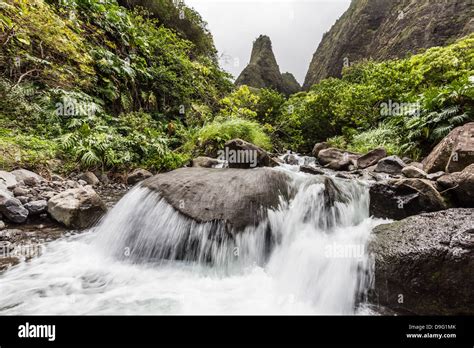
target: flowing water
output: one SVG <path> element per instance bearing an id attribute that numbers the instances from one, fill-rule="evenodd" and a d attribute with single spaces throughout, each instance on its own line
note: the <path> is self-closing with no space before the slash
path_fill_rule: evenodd
<path id="1" fill-rule="evenodd" d="M 234 236 L 229 235 L 221 223 L 196 223 L 181 215 L 155 193 L 146 188 L 138 186 L 132 190 L 114 207 L 97 227 L 81 234 L 49 243 L 41 256 L 19 265 L 0 275 L 0 314 L 346 314 L 371 313 L 365 305 L 364 296 L 372 281 L 371 260 L 366 250 L 372 228 L 380 222 L 370 218 L 368 212 L 369 198 L 367 185 L 362 182 L 332 179 L 345 198 L 331 206 L 324 200 L 324 183 L 316 177 L 298 172 L 298 166 L 284 166 L 276 170 L 284 170 L 292 177 L 291 185 L 296 193 L 292 201 L 281 200 L 279 208 L 268 212 L 268 218 L 260 224 Z"/>

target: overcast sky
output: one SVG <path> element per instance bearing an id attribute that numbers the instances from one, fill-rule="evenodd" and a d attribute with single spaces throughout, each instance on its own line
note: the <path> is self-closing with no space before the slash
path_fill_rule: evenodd
<path id="1" fill-rule="evenodd" d="M 324 33 L 328 30 L 350 5 L 350 0 L 184 0 L 187 5 L 196 9 L 208 23 L 208 26 L 214 37 L 215 43 L 221 57 L 221 66 L 236 78 L 249 62 L 253 41 L 261 34 L 267 35 L 271 38 L 275 55 L 282 73 L 287 71 L 293 73 L 302 85 L 312 57 Z"/>

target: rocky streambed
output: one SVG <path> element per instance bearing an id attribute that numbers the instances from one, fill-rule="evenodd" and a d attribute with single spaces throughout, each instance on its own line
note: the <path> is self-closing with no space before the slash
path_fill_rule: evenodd
<path id="1" fill-rule="evenodd" d="M 31 263 L 44 275 L 34 280 L 36 288 L 64 288 L 47 274 L 65 271 L 63 266 L 52 272 L 64 258 L 74 274 L 63 275 L 82 283 L 70 286 L 83 301 L 65 308 L 80 314 L 87 308 L 89 313 L 192 313 L 249 312 L 274 313 L 348 314 L 364 312 L 363 305 L 375 307 L 377 312 L 403 314 L 473 314 L 474 235 L 473 216 L 473 123 L 452 131 L 422 163 L 387 155 L 384 149 L 377 149 L 365 154 L 350 153 L 322 143 L 315 145 L 312 157 L 289 153 L 276 157 L 240 139 L 234 139 L 225 145 L 231 151 L 251 151 L 257 154 L 251 163 L 201 157 L 192 161 L 189 167 L 154 176 L 141 170 L 132 175 L 131 185 L 145 179 L 114 206 L 117 200 L 130 187 L 122 184 L 101 183 L 93 173 L 84 173 L 70 181 L 54 177 L 46 179 L 27 171 L 0 172 L 0 211 L 7 226 L 1 226 L 0 241 L 5 256 L 0 260 L 4 269 L 19 262 L 22 257 L 11 258 L 11 250 L 21 250 L 24 259 L 32 258 L 19 248 L 25 244 L 38 249 L 46 242 L 87 229 L 97 223 L 108 208 L 115 206 L 92 232 L 72 244 L 54 243 L 53 251 Z M 5 278 L 13 277 L 9 293 L 0 305 L 11 312 L 10 302 L 20 303 L 17 313 L 28 313 L 27 308 L 48 309 L 58 292 L 45 299 L 30 300 L 21 288 L 28 287 L 28 267 L 17 266 L 7 272 Z M 113 285 L 125 287 L 135 300 L 118 299 L 120 305 L 109 307 L 118 289 Z M 210 278 L 216 291 L 215 297 L 204 296 Z M 94 302 L 88 289 L 96 287 L 101 296 Z M 79 251 L 85 248 L 91 254 L 84 258 Z M 214 301 L 219 298 L 227 299 L 225 305 Z M 154 305 L 144 308 L 143 301 Z M 236 288 L 229 292 L 230 283 Z"/>
<path id="2" fill-rule="evenodd" d="M 58 175 L 54 175 L 47 179 L 33 172 L 23 169 L 19 169 L 10 172 L 0 171 L 0 272 L 14 265 L 40 255 L 44 248 L 45 243 L 80 232 L 96 223 L 129 189 L 130 185 L 100 181 L 95 174 L 88 172 L 79 174 L 72 178 L 65 179 Z"/>

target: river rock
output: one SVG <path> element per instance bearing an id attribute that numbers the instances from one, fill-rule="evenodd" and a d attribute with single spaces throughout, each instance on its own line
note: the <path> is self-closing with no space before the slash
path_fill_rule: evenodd
<path id="1" fill-rule="evenodd" d="M 376 168 L 375 167 L 375 172 L 381 172 L 390 174 L 395 175 L 401 174 L 403 168 L 407 165 L 397 156 L 390 156 L 382 159 L 378 162 Z"/>
<path id="2" fill-rule="evenodd" d="M 105 173 L 99 173 L 98 176 L 98 178 L 102 184 L 107 185 L 110 183 L 110 180 L 107 174 Z"/>
<path id="3" fill-rule="evenodd" d="M 291 165 L 299 165 L 299 161 L 298 157 L 294 154 L 286 154 L 283 158 L 284 163 Z"/>
<path id="4" fill-rule="evenodd" d="M 356 164 L 358 169 L 365 169 L 371 166 L 376 165 L 379 161 L 387 156 L 386 150 L 382 148 L 378 148 L 380 149 L 375 149 L 362 156 L 358 159 Z"/>
<path id="5" fill-rule="evenodd" d="M 88 171 L 83 173 L 78 176 L 78 180 L 82 180 L 86 182 L 88 184 L 93 186 L 97 186 L 100 182 L 96 175 L 92 172 Z"/>
<path id="6" fill-rule="evenodd" d="M 474 229 L 472 223 L 474 219 L 474 209 L 450 209 L 410 217 L 400 221 L 376 227 L 373 232 L 374 237 L 370 243 L 369 252 L 375 256 L 375 283 L 371 301 L 399 312 L 420 315 L 474 315 L 474 297 L 471 292 L 474 287 Z M 404 301 L 399 301 L 401 295 Z"/>
<path id="7" fill-rule="evenodd" d="M 350 170 L 352 165 L 353 168 L 353 162 L 347 159 L 340 159 L 342 160 L 337 160 L 333 161 L 326 165 L 324 167 L 335 171 L 341 171 Z"/>
<path id="8" fill-rule="evenodd" d="M 15 198 L 23 204 L 25 204 L 29 202 L 30 200 L 31 199 L 27 196 L 19 196 Z"/>
<path id="9" fill-rule="evenodd" d="M 229 168 L 235 168 L 246 169 L 258 167 L 274 167 L 278 165 L 269 155 L 265 150 L 255 145 L 240 139 L 234 139 L 225 143 L 224 150 L 219 151 L 219 159 L 228 161 Z"/>
<path id="10" fill-rule="evenodd" d="M 134 185 L 144 180 L 153 176 L 153 174 L 147 170 L 140 168 L 138 168 L 128 175 L 127 179 L 127 183 L 130 185 Z"/>
<path id="11" fill-rule="evenodd" d="M 24 208 L 22 204 L 18 199 L 14 198 L 10 195 L 0 192 L 0 213 L 6 218 L 10 221 L 16 223 L 21 223 L 25 222 L 29 214 L 28 210 Z"/>
<path id="12" fill-rule="evenodd" d="M 415 178 L 426 179 L 427 177 L 427 172 L 426 174 L 423 170 L 416 167 L 412 165 L 408 165 L 402 169 L 402 173 L 405 177 L 410 178 Z"/>
<path id="13" fill-rule="evenodd" d="M 221 162 L 218 160 L 213 158 L 202 156 L 201 156 L 194 158 L 191 162 L 191 166 L 193 167 L 212 168 L 213 168 L 219 164 Z"/>
<path id="14" fill-rule="evenodd" d="M 15 187 L 12 192 L 15 197 L 22 196 L 27 196 L 29 191 L 29 190 L 23 187 Z"/>
<path id="15" fill-rule="evenodd" d="M 19 169 L 11 172 L 11 174 L 15 176 L 16 180 L 19 182 L 23 181 L 26 185 L 30 186 L 34 186 L 44 181 L 45 181 L 45 179 L 39 175 L 31 171 L 24 169 Z"/>
<path id="16" fill-rule="evenodd" d="M 90 186 L 89 186 L 67 190 L 51 198 L 48 202 L 48 213 L 57 221 L 65 225 L 65 226 L 80 229 L 90 227 L 100 219 L 106 211 L 106 206 L 99 196 Z"/>
<path id="17" fill-rule="evenodd" d="M 319 154 L 320 151 L 331 147 L 330 146 L 328 143 L 324 142 L 321 143 L 318 143 L 314 145 L 312 152 L 312 155 L 317 158 Z"/>
<path id="18" fill-rule="evenodd" d="M 439 171 L 444 171 L 448 173 L 459 172 L 463 170 L 467 166 L 474 162 L 474 122 L 472 122 L 456 128 L 447 135 L 433 150 L 423 162 L 425 171 L 428 173 L 433 173 Z"/>
<path id="19" fill-rule="evenodd" d="M 239 231 L 250 225 L 255 225 L 263 219 L 267 208 L 276 208 L 279 204 L 281 195 L 289 197 L 288 184 L 289 179 L 288 175 L 282 172 L 268 168 L 258 168 L 251 170 L 243 170 L 232 168 L 219 169 L 199 168 L 182 168 L 167 173 L 159 174 L 144 181 L 143 185 L 157 192 L 170 204 L 181 213 L 199 222 L 206 222 L 219 220 L 227 222 L 232 230 Z"/>
<path id="20" fill-rule="evenodd" d="M 8 172 L 0 170 L 0 190 L 6 190 L 10 187 L 17 185 L 17 181 L 14 175 Z"/>
<path id="21" fill-rule="evenodd" d="M 315 175 L 323 175 L 325 174 L 323 170 L 322 169 L 307 165 L 303 165 L 299 167 L 301 172 Z"/>
<path id="22" fill-rule="evenodd" d="M 451 191 L 458 206 L 463 207 L 474 207 L 474 164 L 472 164 L 465 168 L 462 172 L 458 172 L 442 176 L 436 181 L 442 188 Z"/>
<path id="23" fill-rule="evenodd" d="M 399 220 L 407 217 L 425 212 L 430 212 L 442 210 L 448 208 L 443 198 L 430 181 L 421 179 L 402 179 L 400 180 L 391 180 L 375 183 L 370 188 L 370 214 L 375 217 Z"/>
<path id="24" fill-rule="evenodd" d="M 317 158 L 319 162 L 324 166 L 336 161 L 337 162 L 349 161 L 354 164 L 355 164 L 360 155 L 353 153 L 341 150 L 334 148 L 327 148 L 319 151 Z"/>
<path id="25" fill-rule="evenodd" d="M 29 211 L 29 215 L 39 215 L 45 212 L 46 212 L 48 203 L 47 202 L 46 200 L 39 200 L 37 201 L 33 201 L 26 204 L 25 203 L 25 208 Z"/>
<path id="26" fill-rule="evenodd" d="M 0 231 L 4 230 L 6 226 L 4 222 L 1 220 L 0 221 Z"/>

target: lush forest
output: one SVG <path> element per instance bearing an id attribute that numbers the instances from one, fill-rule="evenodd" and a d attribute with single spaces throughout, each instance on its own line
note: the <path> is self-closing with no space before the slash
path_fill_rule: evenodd
<path id="1" fill-rule="evenodd" d="M 228 139 L 241 138 L 276 153 L 288 150 L 310 153 L 314 144 L 326 140 L 334 146 L 356 152 L 364 152 L 382 146 L 390 153 L 417 159 L 424 155 L 452 129 L 474 119 L 474 35 L 469 36 L 446 47 L 435 47 L 404 59 L 381 62 L 364 61 L 346 68 L 341 79 L 329 78 L 313 86 L 310 91 L 297 93 L 287 97 L 273 90 L 233 86 L 231 77 L 219 67 L 216 50 L 211 35 L 199 14 L 182 4 L 164 0 L 148 5 L 146 1 L 82 0 L 8 0 L 0 4 L 0 167 L 8 169 L 21 166 L 33 169 L 66 172 L 81 169 L 95 169 L 121 171 L 141 167 L 156 171 L 170 170 L 184 165 L 196 155 L 213 155 Z"/>

